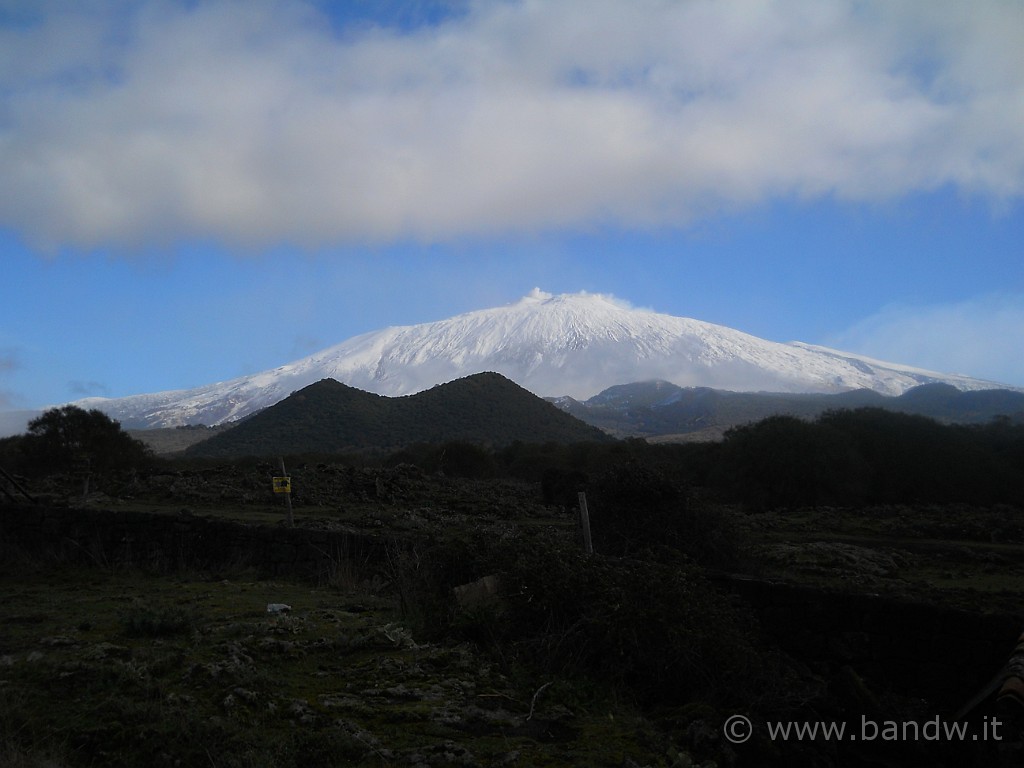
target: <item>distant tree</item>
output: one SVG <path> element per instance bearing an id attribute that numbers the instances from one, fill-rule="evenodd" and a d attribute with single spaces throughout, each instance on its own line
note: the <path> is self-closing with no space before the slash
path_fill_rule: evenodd
<path id="1" fill-rule="evenodd" d="M 36 474 L 65 471 L 87 466 L 90 471 L 107 472 L 114 469 L 138 467 L 148 461 L 151 455 L 146 446 L 123 431 L 119 423 L 97 409 L 86 410 L 74 405 L 68 405 L 49 410 L 29 423 L 23 446 L 28 470 Z"/>

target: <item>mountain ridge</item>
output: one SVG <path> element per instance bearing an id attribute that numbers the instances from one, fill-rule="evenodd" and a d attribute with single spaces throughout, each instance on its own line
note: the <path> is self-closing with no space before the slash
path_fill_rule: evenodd
<path id="1" fill-rule="evenodd" d="M 128 428 L 223 424 L 256 412 L 321 379 L 331 378 L 362 390 L 390 396 L 408 395 L 482 371 L 496 371 L 538 396 L 568 396 L 581 400 L 620 384 L 661 378 L 681 387 L 696 386 L 737 391 L 824 392 L 866 389 L 896 395 L 922 383 L 946 382 L 964 390 L 999 388 L 999 384 L 965 376 L 938 373 L 799 342 L 771 342 L 721 325 L 634 308 L 612 296 L 592 293 L 552 295 L 536 289 L 518 301 L 499 307 L 477 310 L 434 322 L 388 328 L 356 336 L 301 359 L 270 370 L 204 386 L 110 399 L 88 398 L 74 403 L 103 410 Z"/>
<path id="2" fill-rule="evenodd" d="M 1000 416 L 1024 424 L 1024 392 L 1004 389 L 963 391 L 944 383 L 923 384 L 895 396 L 862 389 L 832 394 L 814 393 L 743 393 L 699 387 L 682 388 L 665 381 L 649 381 L 615 386 L 583 402 L 568 398 L 550 398 L 552 403 L 583 421 L 617 436 L 664 438 L 671 435 L 681 439 L 715 439 L 727 429 L 777 415 L 788 415 L 811 419 L 831 410 L 877 408 L 928 417 L 944 423 L 982 424 Z"/>

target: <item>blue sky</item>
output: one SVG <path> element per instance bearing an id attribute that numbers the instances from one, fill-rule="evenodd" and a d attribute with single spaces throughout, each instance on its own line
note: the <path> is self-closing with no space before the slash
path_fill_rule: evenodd
<path id="1" fill-rule="evenodd" d="M 196 386 L 271 368 L 367 331 L 513 302 L 530 291 L 607 293 L 641 307 L 729 326 L 767 339 L 822 344 L 902 363 L 1024 386 L 1024 4 L 1014 2 L 668 1 L 289 2 L 216 0 L 75 3 L 0 0 L 0 260 L 6 280 L 0 311 L 0 409 L 34 408 L 92 395 L 115 396 Z"/>

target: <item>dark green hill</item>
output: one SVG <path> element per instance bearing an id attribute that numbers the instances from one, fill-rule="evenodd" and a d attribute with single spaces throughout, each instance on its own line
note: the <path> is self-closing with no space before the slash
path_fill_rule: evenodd
<path id="1" fill-rule="evenodd" d="M 516 441 L 569 443 L 611 439 L 604 432 L 579 421 L 497 373 L 479 373 L 410 396 L 391 398 L 369 393 L 327 378 L 296 392 L 231 429 L 187 448 L 186 455 L 212 457 L 382 450 L 395 450 L 417 443 L 441 443 L 455 440 L 490 446 L 504 446 Z"/>

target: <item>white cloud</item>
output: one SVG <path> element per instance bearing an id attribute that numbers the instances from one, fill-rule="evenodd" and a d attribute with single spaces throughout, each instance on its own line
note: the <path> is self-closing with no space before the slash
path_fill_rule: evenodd
<path id="1" fill-rule="evenodd" d="M 1024 6 L 1011 2 L 820 2 L 813 0 L 511 2 L 480 0 L 465 14 L 409 31 L 362 26 L 340 33 L 310 5 L 294 2 L 219 0 L 195 3 L 155 0 L 145 3 L 46 3 L 39 21 L 0 28 L 0 222 L 42 247 L 134 246 L 184 237 L 209 237 L 240 246 L 424 240 L 611 222 L 630 226 L 681 225 L 721 207 L 752 205 L 777 195 L 880 200 L 951 184 L 997 203 L 1021 197 L 1024 180 Z"/>
<path id="2" fill-rule="evenodd" d="M 881 359 L 949 373 L 958 373 L 1024 388 L 1024 360 L 1020 354 L 1024 344 L 1024 295 L 992 295 L 949 304 L 922 306 L 895 305 L 883 309 L 827 342 L 832 347 Z"/>

